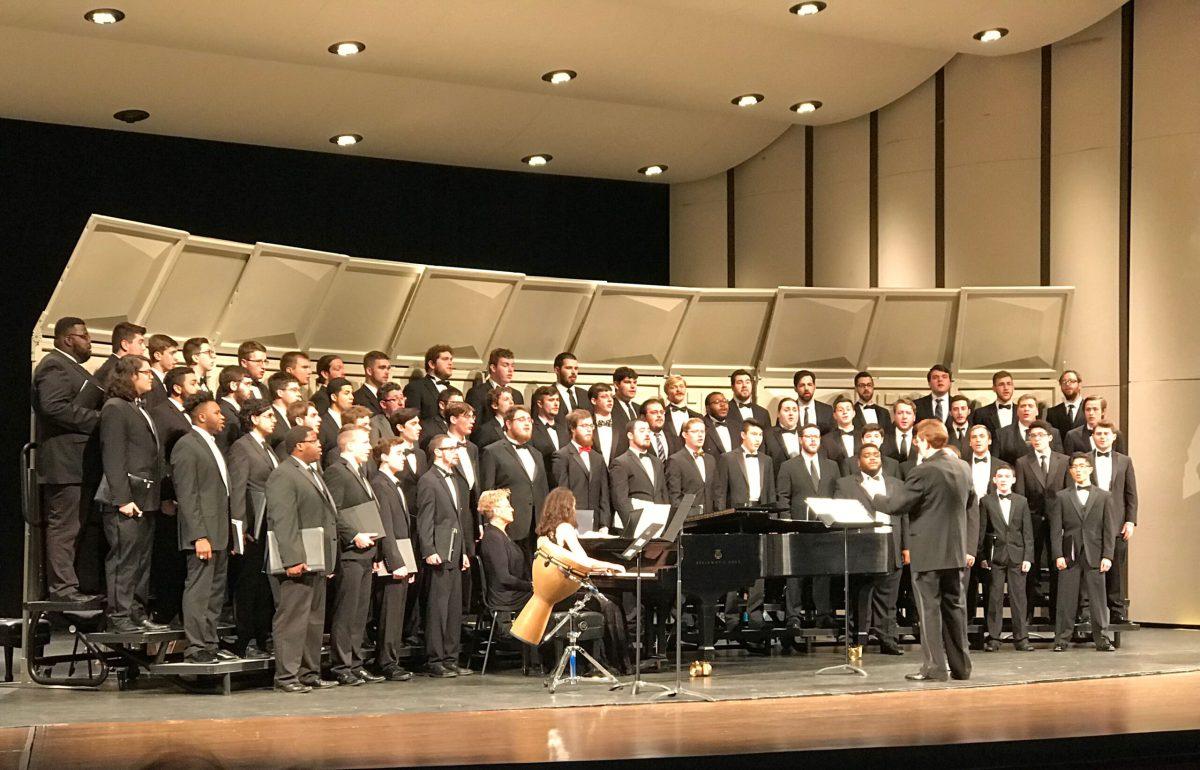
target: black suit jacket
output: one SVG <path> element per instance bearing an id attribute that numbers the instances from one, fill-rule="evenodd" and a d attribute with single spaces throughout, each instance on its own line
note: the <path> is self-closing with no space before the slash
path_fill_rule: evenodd
<path id="1" fill-rule="evenodd" d="M 98 368 L 93 375 L 96 383 L 106 392 L 112 378 L 115 367 L 120 358 L 114 354 L 110 354 Z"/>
<path id="2" fill-rule="evenodd" d="M 564 417 L 558 416 L 552 428 L 546 426 L 536 415 L 533 419 L 533 431 L 530 443 L 540 454 L 544 466 L 548 474 L 551 473 L 553 458 L 558 449 L 567 445 L 572 440 Z M 559 441 L 556 447 L 551 436 L 551 429 Z"/>
<path id="3" fill-rule="evenodd" d="M 880 425 L 885 434 L 892 428 L 892 423 L 891 416 L 888 409 L 881 405 L 876 404 L 874 410 L 877 420 L 871 420 L 870 422 Z M 855 404 L 855 418 L 853 424 L 855 428 L 861 428 L 868 424 L 864 411 L 861 404 L 857 402 Z"/>
<path id="4" fill-rule="evenodd" d="M 520 611 L 534 591 L 529 577 L 530 563 L 524 551 L 501 530 L 489 524 L 485 528 L 478 548 L 486 585 L 485 605 L 489 610 Z"/>
<path id="5" fill-rule="evenodd" d="M 851 431 L 852 438 L 853 452 L 848 454 L 845 450 L 844 443 L 841 439 L 842 431 L 835 426 L 834 429 L 822 436 L 819 450 L 820 454 L 840 465 L 844 460 L 854 457 L 862 443 L 855 432 Z"/>
<path id="6" fill-rule="evenodd" d="M 279 461 L 271 462 L 275 455 L 269 447 L 259 443 L 253 435 L 247 434 L 238 439 L 227 454 L 227 462 L 230 481 L 230 516 L 241 521 L 249 528 L 254 522 L 256 499 L 261 499 L 264 505 L 267 481 Z M 247 532 L 256 539 L 261 539 L 263 532 Z M 264 508 L 260 528 L 266 520 Z"/>
<path id="7" fill-rule="evenodd" d="M 1001 428 L 998 403 L 993 402 L 973 410 L 969 417 L 969 425 L 985 425 L 994 438 Z M 1015 398 L 1009 405 L 1012 419 L 1010 424 L 1017 422 L 1016 411 L 1016 403 Z"/>
<path id="8" fill-rule="evenodd" d="M 715 457 L 719 457 L 726 451 L 718 439 L 716 429 L 718 424 L 710 414 L 703 417 L 706 431 L 703 448 L 706 454 L 711 454 Z M 731 414 L 722 424 L 727 427 L 729 433 L 730 451 L 739 448 L 741 441 L 740 433 L 741 423 L 733 418 L 731 409 Z"/>
<path id="9" fill-rule="evenodd" d="M 379 506 L 381 518 L 385 532 L 378 544 L 380 553 L 389 572 L 393 572 L 403 566 L 403 559 L 395 540 L 410 538 L 410 525 L 413 518 L 410 512 L 406 501 L 400 490 L 399 482 L 393 480 L 381 471 L 377 471 L 372 475 L 370 483 Z M 420 554 L 414 541 L 414 555 Z"/>
<path id="10" fill-rule="evenodd" d="M 919 422 L 924 419 L 933 419 L 935 416 L 933 406 L 933 398 L 931 392 L 914 400 L 916 422 Z M 951 419 L 949 412 L 949 399 L 953 394 L 947 393 L 945 397 L 943 422 L 948 423 Z"/>
<path id="11" fill-rule="evenodd" d="M 987 454 L 988 464 L 987 476 L 988 480 L 987 487 L 984 494 L 989 494 L 994 493 L 996 489 L 994 481 L 992 480 L 997 469 L 1002 467 L 1013 468 L 1010 464 L 998 458 L 991 454 Z M 963 458 L 973 471 L 975 463 L 973 454 L 969 451 Z M 972 474 L 972 482 L 974 478 Z M 978 497 L 978 491 L 976 493 Z"/>
<path id="12" fill-rule="evenodd" d="M 672 413 L 670 405 L 668 405 L 666 420 L 664 425 L 663 432 L 667 439 L 668 450 L 669 454 L 673 454 L 683 448 L 684 444 L 682 438 L 675 429 L 674 421 L 671 417 Z M 686 419 L 700 418 L 703 415 L 684 406 Z"/>
<path id="13" fill-rule="evenodd" d="M 916 449 L 913 447 L 911 438 L 915 436 L 915 426 L 910 431 L 910 435 L 906 445 L 907 455 L 901 456 L 899 443 L 896 439 L 896 429 L 894 425 L 893 427 L 884 433 L 883 442 L 881 448 L 881 452 L 885 457 L 889 457 L 903 463 L 915 457 L 917 453 Z"/>
<path id="14" fill-rule="evenodd" d="M 651 452 L 647 453 L 654 471 L 653 481 L 648 477 L 636 452 L 631 448 L 613 460 L 609 465 L 611 507 L 620 517 L 624 526 L 624 532 L 631 533 L 635 530 L 641 512 L 634 509 L 630 501 L 634 498 L 656 503 L 669 503 L 664 466 L 657 456 Z"/>
<path id="15" fill-rule="evenodd" d="M 874 502 L 862 487 L 860 472 L 853 475 L 840 478 L 836 481 L 833 497 L 840 499 L 857 499 L 869 512 L 874 513 L 875 507 Z M 903 568 L 902 552 L 907 546 L 907 531 L 908 521 L 906 517 L 897 517 L 892 525 L 890 543 L 892 556 L 891 563 L 893 569 Z M 884 474 L 883 479 L 887 496 L 891 497 L 901 489 L 903 483 L 898 479 Z"/>
<path id="16" fill-rule="evenodd" d="M 432 377 L 425 375 L 411 380 L 403 389 L 406 401 L 406 407 L 419 410 L 422 421 L 438 416 L 438 400 L 439 392 Z"/>
<path id="17" fill-rule="evenodd" d="M 271 408 L 276 417 L 276 426 L 268 438 L 268 445 L 271 446 L 276 453 L 278 459 L 283 460 L 288 456 L 285 450 L 284 440 L 287 432 L 291 427 L 287 420 L 286 409 L 282 411 L 273 404 Z M 318 409 L 319 414 L 324 415 L 326 411 L 326 409 Z"/>
<path id="18" fill-rule="evenodd" d="M 510 501 L 514 510 L 514 520 L 507 531 L 514 540 L 523 540 L 535 530 L 544 500 L 549 491 L 549 485 L 547 473 L 536 449 L 527 445 L 526 450 L 534 461 L 535 475 L 531 480 L 517 454 L 517 449 L 507 437 L 484 448 L 480 458 L 480 490 L 506 488 L 510 489 Z"/>
<path id="19" fill-rule="evenodd" d="M 229 450 L 242 434 L 240 419 L 240 412 L 223 398 L 218 400 L 219 408 L 225 419 L 225 428 L 215 437 L 218 447 L 224 455 L 228 455 Z"/>
<path id="20" fill-rule="evenodd" d="M 1082 406 L 1082 398 L 1076 408 L 1073 420 L 1068 420 L 1066 404 L 1061 403 L 1046 409 L 1045 418 L 1063 437 L 1074 428 L 1084 425 L 1085 421 Z"/>
<path id="21" fill-rule="evenodd" d="M 1137 524 L 1138 495 L 1135 475 L 1132 460 L 1127 456 L 1114 451 L 1110 454 L 1112 469 L 1108 491 L 1112 498 L 1112 503 L 1118 529 L 1126 522 Z M 1096 453 L 1092 451 L 1091 455 L 1094 469 L 1096 461 Z M 1096 473 L 1093 469 L 1092 484 L 1096 483 Z"/>
<path id="22" fill-rule="evenodd" d="M 505 432 L 502 424 L 493 417 L 485 421 L 481 419 L 477 420 L 475 429 L 471 436 L 471 441 L 477 446 L 482 449 L 499 440 L 504 438 Z"/>
<path id="23" fill-rule="evenodd" d="M 817 455 L 820 478 L 815 483 L 808 469 L 808 458 L 802 453 L 782 464 L 779 470 L 776 488 L 777 500 L 780 505 L 788 506 L 793 519 L 807 517 L 807 498 L 812 497 L 825 498 L 832 497 L 840 474 L 838 466 L 832 461 Z"/>
<path id="24" fill-rule="evenodd" d="M 166 390 L 164 382 L 164 376 L 160 376 L 152 367 L 151 375 L 152 389 L 142 398 L 145 403 L 152 407 L 166 400 L 169 396 Z"/>
<path id="25" fill-rule="evenodd" d="M 134 501 L 143 512 L 160 510 L 161 484 L 165 468 L 164 453 L 156 429 L 151 427 L 147 414 L 132 402 L 117 398 L 110 398 L 101 409 L 100 436 L 105 483 L 96 498 L 104 503 L 117 508 Z"/>
<path id="26" fill-rule="evenodd" d="M 421 428 L 420 438 L 417 445 L 422 449 L 428 451 L 428 446 L 431 440 L 438 435 L 447 433 L 449 428 L 447 421 L 440 414 L 429 418 L 423 418 L 420 420 Z"/>
<path id="27" fill-rule="evenodd" d="M 171 455 L 172 476 L 177 504 L 178 547 L 182 550 L 194 550 L 195 540 L 207 538 L 214 551 L 229 549 L 230 533 L 230 494 L 215 458 L 205 438 L 193 430 L 178 440 Z"/>
<path id="28" fill-rule="evenodd" d="M 793 456 L 788 454 L 787 446 L 783 438 L 784 429 L 777 425 L 773 425 L 764 432 L 763 448 L 771 457 L 776 468 L 781 468 L 783 464 Z M 797 454 L 801 453 L 799 437 L 799 428 L 789 432 L 797 436 Z"/>
<path id="29" fill-rule="evenodd" d="M 1026 498 L 1033 516 L 1042 516 L 1046 514 L 1049 502 L 1069 481 L 1068 472 L 1069 458 L 1061 453 L 1051 452 L 1048 463 L 1049 474 L 1043 474 L 1035 454 L 1020 457 L 1014 465 L 1016 476 L 1014 492 Z"/>
<path id="30" fill-rule="evenodd" d="M 472 385 L 465 395 L 465 401 L 473 407 L 477 416 L 477 424 L 483 423 L 496 415 L 489 405 L 488 395 L 493 388 L 486 379 Z M 522 395 L 518 389 L 509 385 L 512 392 L 514 403 L 520 405 L 524 403 Z"/>
<path id="31" fill-rule="evenodd" d="M 1017 421 L 1010 425 L 993 433 L 993 440 L 991 452 L 1010 464 L 1015 464 L 1018 458 L 1035 453 L 1029 442 L 1021 438 L 1021 426 Z M 1052 428 L 1050 434 L 1051 438 L 1050 445 L 1051 450 L 1055 452 L 1064 452 L 1063 443 L 1058 431 Z"/>
<path id="32" fill-rule="evenodd" d="M 592 406 L 586 389 L 577 385 L 573 386 L 568 390 L 563 385 L 555 383 L 555 391 L 560 397 L 560 418 L 564 419 L 571 409 L 570 399 L 564 396 L 564 391 L 574 394 L 576 402 L 575 409 L 590 410 Z"/>
<path id="33" fill-rule="evenodd" d="M 717 470 L 717 458 L 707 453 L 701 454 L 701 459 L 704 464 L 705 474 L 702 478 L 690 451 L 685 448 L 672 454 L 668 459 L 664 469 L 666 474 L 668 497 L 670 504 L 677 505 L 687 493 L 696 495 L 692 511 L 699 509 L 702 513 L 710 513 L 718 510 L 717 505 L 720 500 L 719 489 L 721 480 Z"/>
<path id="34" fill-rule="evenodd" d="M 886 476 L 901 480 L 904 479 L 907 468 L 902 466 L 898 461 L 885 455 L 881 457 L 881 472 Z M 841 476 L 852 476 L 860 471 L 857 458 L 848 458 L 840 464 Z"/>
<path id="35" fill-rule="evenodd" d="M 941 451 L 913 468 L 907 476 L 903 486 L 892 497 L 875 497 L 876 509 L 895 515 L 908 516 L 907 540 L 911 558 L 911 567 L 914 572 L 964 568 L 968 552 L 973 555 L 977 551 L 979 521 L 978 504 L 968 472 L 962 462 Z"/>
<path id="36" fill-rule="evenodd" d="M 980 515 L 981 519 L 979 547 L 979 556 L 995 567 L 1019 567 L 1021 562 L 1034 562 L 1034 537 L 1028 500 L 1014 492 L 1011 496 L 1009 521 L 1004 523 L 998 495 L 994 491 L 980 499 Z"/>
<path id="37" fill-rule="evenodd" d="M 359 548 L 352 542 L 359 531 L 342 517 L 341 511 L 375 500 L 367 478 L 351 467 L 345 459 L 340 458 L 325 468 L 323 476 L 338 510 L 337 521 L 337 533 L 343 559 L 367 560 L 375 557 L 377 550 L 374 544 L 364 548 Z"/>
<path id="38" fill-rule="evenodd" d="M 418 482 L 417 489 L 418 513 L 417 517 L 422 559 L 437 553 L 447 566 L 458 567 L 464 554 L 469 558 L 475 555 L 475 533 L 473 520 L 467 504 L 468 490 L 460 477 L 452 473 L 448 478 L 457 488 L 457 504 L 452 496 L 442 469 L 434 465 Z"/>
<path id="39" fill-rule="evenodd" d="M 589 450 L 586 461 L 574 443 L 569 441 L 564 446 L 552 455 L 551 478 L 555 486 L 569 488 L 575 497 L 577 510 L 593 510 L 593 527 L 598 530 L 602 527 L 612 527 L 612 521 L 608 471 L 603 457 L 597 449 Z"/>
<path id="40" fill-rule="evenodd" d="M 373 415 L 382 414 L 383 412 L 378 400 L 378 396 L 370 391 L 366 384 L 359 387 L 354 393 L 354 402 L 356 405 L 363 406 L 369 409 Z"/>
<path id="41" fill-rule="evenodd" d="M 329 408 L 331 403 L 326 386 L 322 385 L 312 394 L 308 400 L 317 410 L 319 414 L 323 415 Z M 274 397 L 269 399 L 273 401 Z"/>
<path id="42" fill-rule="evenodd" d="M 768 411 L 761 405 L 751 402 L 745 405 L 751 410 L 750 418 L 758 422 L 765 432 L 771 425 L 771 419 Z M 736 400 L 730 400 L 729 404 L 730 414 L 736 417 L 739 422 L 743 422 L 745 418 L 741 413 L 740 406 Z"/>
<path id="43" fill-rule="evenodd" d="M 321 461 L 322 467 L 327 467 L 337 458 L 338 444 L 338 436 L 341 426 L 334 419 L 331 412 L 327 410 L 321 416 L 321 421 L 318 433 L 318 438 L 322 447 L 322 457 Z"/>
<path id="44" fill-rule="evenodd" d="M 815 421 L 823 435 L 834 429 L 835 425 L 832 406 L 814 398 L 809 402 L 808 406 L 812 408 L 815 415 Z M 802 427 L 805 423 L 805 411 L 806 405 L 799 404 L 800 415 L 799 418 L 799 426 Z"/>
<path id="45" fill-rule="evenodd" d="M 275 534 L 281 563 L 286 568 L 305 562 L 306 557 L 301 530 L 318 527 L 323 528 L 326 572 L 334 571 L 337 552 L 337 530 L 336 511 L 332 498 L 321 491 L 312 475 L 294 458 L 289 456 L 272 472 L 267 483 L 267 518 L 269 530 Z"/>
<path id="46" fill-rule="evenodd" d="M 717 466 L 718 479 L 717 490 L 718 497 L 717 510 L 743 507 L 750 504 L 749 493 L 749 479 L 746 464 L 746 451 L 740 447 L 732 451 L 724 454 L 718 459 Z M 776 501 L 775 471 L 771 458 L 764 451 L 758 451 L 758 464 L 760 496 L 755 504 L 764 505 L 772 504 Z"/>
<path id="47" fill-rule="evenodd" d="M 1095 486 L 1090 487 L 1086 506 L 1080 506 L 1074 483 L 1056 493 L 1048 507 L 1052 559 L 1066 558 L 1068 566 L 1076 562 L 1088 568 L 1099 569 L 1101 559 L 1112 560 L 1115 546 L 1116 524 L 1111 495 Z"/>
<path id="48" fill-rule="evenodd" d="M 1091 432 L 1085 425 L 1081 425 L 1068 432 L 1062 441 L 1062 451 L 1069 456 L 1077 452 L 1091 453 L 1093 449 L 1091 441 Z M 1125 442 L 1121 434 L 1117 433 L 1114 438 L 1113 447 L 1114 451 L 1123 454 L 1127 454 Z"/>
<path id="49" fill-rule="evenodd" d="M 96 380 L 70 356 L 56 349 L 42 357 L 33 373 L 31 400 L 35 416 L 35 440 L 37 444 L 37 469 L 39 482 L 49 484 L 80 484 L 84 481 L 85 450 L 100 424 L 100 409 L 105 397 Z M 87 475 L 92 478 L 99 475 L 99 462 Z"/>
<path id="50" fill-rule="evenodd" d="M 961 429 L 962 435 L 957 435 L 960 428 L 951 422 L 946 424 L 948 435 L 948 444 L 953 446 L 958 449 L 961 457 L 966 458 L 972 455 L 972 451 L 970 447 L 970 430 L 973 424 L 969 422 Z M 999 456 L 999 445 L 994 431 L 988 430 L 992 435 L 992 444 L 989 451 L 995 456 Z"/>

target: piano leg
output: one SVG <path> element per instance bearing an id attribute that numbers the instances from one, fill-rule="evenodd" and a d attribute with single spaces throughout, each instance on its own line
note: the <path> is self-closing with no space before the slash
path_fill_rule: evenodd
<path id="1" fill-rule="evenodd" d="M 713 594 L 696 597 L 696 610 L 699 616 L 698 621 L 700 632 L 700 637 L 698 649 L 700 659 L 710 661 L 714 658 L 716 635 L 716 614 L 718 603 L 724 601 L 724 593 L 720 594 Z"/>

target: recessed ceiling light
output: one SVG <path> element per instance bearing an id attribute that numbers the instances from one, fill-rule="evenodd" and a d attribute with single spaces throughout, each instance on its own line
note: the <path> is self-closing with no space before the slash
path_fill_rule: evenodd
<path id="1" fill-rule="evenodd" d="M 572 70 L 555 70 L 543 74 L 540 78 L 544 81 L 556 85 L 564 84 L 569 82 L 577 77 L 577 73 Z"/>
<path id="2" fill-rule="evenodd" d="M 826 9 L 827 4 L 819 0 L 811 0 L 813 1 L 799 3 L 789 8 L 789 12 L 798 16 L 810 16 L 815 15 Z"/>
<path id="3" fill-rule="evenodd" d="M 342 41 L 333 44 L 328 47 L 328 51 L 333 54 L 344 57 L 353 56 L 365 50 L 365 44 L 358 41 Z"/>
<path id="4" fill-rule="evenodd" d="M 648 177 L 659 176 L 666 172 L 669 167 L 665 164 L 652 164 L 638 169 L 638 173 Z"/>
<path id="5" fill-rule="evenodd" d="M 542 153 L 527 156 L 522 158 L 522 162 L 532 167 L 540 167 L 548 165 L 553 159 L 553 155 Z"/>
<path id="6" fill-rule="evenodd" d="M 1005 28 L 990 28 L 992 29 L 983 30 L 974 34 L 972 38 L 983 43 L 987 43 L 997 41 L 1006 36 L 1010 31 Z"/>
<path id="7" fill-rule="evenodd" d="M 330 142 L 342 147 L 353 146 L 363 141 L 363 136 L 358 134 L 341 134 L 333 136 L 329 140 Z"/>
<path id="8" fill-rule="evenodd" d="M 130 124 L 146 120 L 150 115 L 147 111 L 139 109 L 126 109 L 114 113 L 113 117 L 118 120 Z"/>
<path id="9" fill-rule="evenodd" d="M 125 13 L 117 9 L 107 8 L 102 8 L 89 11 L 84 14 L 84 19 L 98 25 L 105 25 L 118 23 L 125 18 Z"/>
<path id="10" fill-rule="evenodd" d="M 762 94 L 756 94 L 752 93 L 738 96 L 732 99 L 731 103 L 739 107 L 746 107 L 755 106 L 766 99 Z"/>
<path id="11" fill-rule="evenodd" d="M 812 113 L 824 106 L 822 102 L 817 100 L 807 100 L 792 105 L 789 109 L 799 114 L 807 114 Z"/>

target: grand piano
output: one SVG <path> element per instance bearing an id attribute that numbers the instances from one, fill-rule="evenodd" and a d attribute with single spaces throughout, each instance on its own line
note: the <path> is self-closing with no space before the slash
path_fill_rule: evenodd
<path id="1" fill-rule="evenodd" d="M 682 592 L 695 603 L 699 621 L 699 651 L 702 658 L 711 659 L 716 643 L 716 614 L 728 592 L 747 589 L 759 579 L 817 576 L 842 576 L 846 557 L 851 575 L 870 575 L 890 572 L 890 535 L 872 530 L 851 531 L 845 551 L 842 531 L 832 531 L 820 522 L 787 518 L 787 512 L 763 507 L 751 507 L 690 516 L 685 522 L 679 544 L 653 540 L 646 548 L 641 571 L 645 579 L 673 590 L 678 553 L 682 550 Z M 613 561 L 631 543 L 627 538 L 580 538 L 584 546 L 593 556 Z M 597 581 L 602 586 L 628 588 L 629 577 L 617 578 L 613 582 Z M 632 575 L 636 571 L 634 565 L 628 565 Z"/>

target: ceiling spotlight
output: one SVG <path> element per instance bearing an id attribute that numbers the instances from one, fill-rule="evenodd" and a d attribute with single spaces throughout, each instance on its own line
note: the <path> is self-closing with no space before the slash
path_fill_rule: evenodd
<path id="1" fill-rule="evenodd" d="M 997 41 L 1006 36 L 1010 31 L 1005 28 L 993 28 L 978 32 L 973 35 L 974 39 L 983 43 L 987 43 Z"/>
<path id="2" fill-rule="evenodd" d="M 572 70 L 556 70 L 545 73 L 540 78 L 544 81 L 556 85 L 564 84 L 569 82 L 577 77 L 577 73 Z"/>
<path id="3" fill-rule="evenodd" d="M 353 56 L 365 50 L 365 44 L 358 41 L 342 41 L 330 45 L 327 50 L 333 54 L 344 57 Z"/>
<path id="4" fill-rule="evenodd" d="M 648 177 L 652 177 L 661 175 L 667 171 L 668 166 L 664 164 L 652 164 L 638 169 L 638 173 Z"/>
<path id="5" fill-rule="evenodd" d="M 789 109 L 798 114 L 807 114 L 812 113 L 824 106 L 822 102 L 817 100 L 807 100 L 792 105 Z"/>
<path id="6" fill-rule="evenodd" d="M 341 147 L 346 147 L 355 145 L 363 141 L 363 136 L 358 134 L 339 134 L 330 138 L 329 141 Z"/>
<path id="7" fill-rule="evenodd" d="M 126 109 L 114 113 L 113 118 L 120 121 L 130 124 L 146 120 L 150 115 L 147 111 L 139 109 Z"/>
<path id="8" fill-rule="evenodd" d="M 765 100 L 765 97 L 761 94 L 745 94 L 736 97 L 731 100 L 732 104 L 739 107 L 747 107 L 754 106 Z"/>
<path id="9" fill-rule="evenodd" d="M 125 13 L 117 9 L 107 8 L 91 10 L 84 14 L 84 19 L 98 25 L 106 25 L 118 23 L 125 18 Z"/>
<path id="10" fill-rule="evenodd" d="M 827 4 L 819 0 L 799 3 L 789 8 L 789 12 L 802 17 L 815 15 L 826 9 Z"/>
<path id="11" fill-rule="evenodd" d="M 547 165 L 553 160 L 553 156 L 545 153 L 540 153 L 527 156 L 522 158 L 522 162 L 532 167 L 542 167 Z"/>

